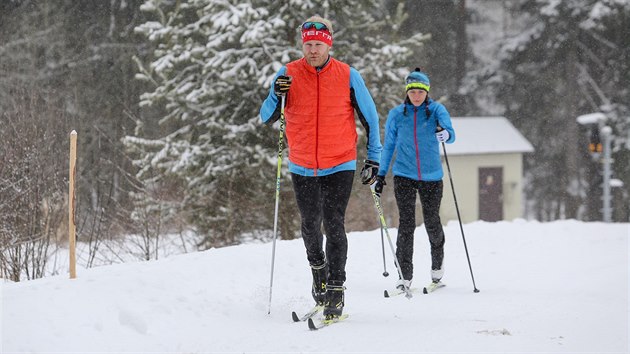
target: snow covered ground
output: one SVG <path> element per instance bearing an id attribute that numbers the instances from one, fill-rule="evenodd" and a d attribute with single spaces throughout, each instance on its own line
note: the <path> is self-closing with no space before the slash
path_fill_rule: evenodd
<path id="1" fill-rule="evenodd" d="M 66 275 L 19 283 L 2 283 L 1 345 L 0 352 L 112 353 L 135 352 L 202 353 L 225 352 L 336 352 L 381 353 L 425 352 L 558 353 L 627 353 L 629 349 L 629 224 L 587 223 L 569 220 L 546 223 L 518 221 L 492 223 L 479 222 L 463 225 L 479 294 L 474 292 L 458 223 L 452 221 L 445 229 L 447 234 L 445 288 L 428 295 L 417 294 L 411 301 L 401 296 L 389 299 L 383 298 L 383 290 L 393 287 L 395 274 L 390 251 L 386 247 L 388 278 L 384 278 L 380 234 L 379 230 L 349 233 L 348 275 L 345 312 L 351 315 L 348 320 L 318 332 L 309 331 L 305 323 L 292 323 L 291 310 L 304 311 L 310 307 L 310 274 L 301 240 L 278 241 L 271 314 L 267 314 L 268 303 L 271 244 L 250 244 L 170 257 L 157 261 L 121 264 L 81 270 L 76 280 L 69 280 Z M 429 279 L 428 243 L 424 227 L 416 230 L 415 286 L 423 286 Z"/>

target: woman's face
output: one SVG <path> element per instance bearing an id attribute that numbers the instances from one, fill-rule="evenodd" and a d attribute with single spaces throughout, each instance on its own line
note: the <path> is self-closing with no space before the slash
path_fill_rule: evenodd
<path id="1" fill-rule="evenodd" d="M 415 107 L 419 106 L 423 103 L 426 98 L 427 94 L 427 92 L 421 89 L 412 89 L 406 92 L 411 102 Z"/>

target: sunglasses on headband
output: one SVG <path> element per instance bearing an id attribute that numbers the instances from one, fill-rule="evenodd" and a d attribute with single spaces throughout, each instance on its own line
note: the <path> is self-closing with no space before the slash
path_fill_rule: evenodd
<path id="1" fill-rule="evenodd" d="M 327 26 L 324 24 L 320 22 L 315 22 L 307 21 L 309 22 L 304 22 L 301 27 L 304 30 L 314 29 L 319 30 L 328 30 Z"/>

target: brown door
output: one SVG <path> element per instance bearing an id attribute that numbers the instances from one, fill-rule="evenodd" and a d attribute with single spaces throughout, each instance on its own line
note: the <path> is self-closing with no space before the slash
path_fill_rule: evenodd
<path id="1" fill-rule="evenodd" d="M 479 168 L 479 219 L 486 221 L 496 221 L 503 220 L 503 203 L 502 180 L 503 172 L 502 167 L 494 167 L 490 168 Z"/>

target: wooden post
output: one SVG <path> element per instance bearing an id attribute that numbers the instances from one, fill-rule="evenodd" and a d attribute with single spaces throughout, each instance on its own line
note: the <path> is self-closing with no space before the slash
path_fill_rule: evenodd
<path id="1" fill-rule="evenodd" d="M 69 210 L 69 265 L 70 279 L 76 278 L 76 237 L 75 208 L 75 187 L 76 165 L 77 134 L 77 133 L 74 129 L 70 135 L 70 150 L 69 173 L 69 200 L 68 198 Z"/>

